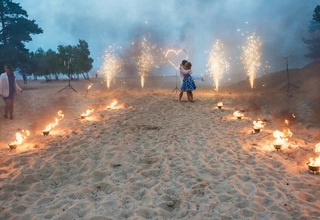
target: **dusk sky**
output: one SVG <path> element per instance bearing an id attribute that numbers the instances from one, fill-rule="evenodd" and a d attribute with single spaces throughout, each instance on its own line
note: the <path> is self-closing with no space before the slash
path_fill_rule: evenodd
<path id="1" fill-rule="evenodd" d="M 105 49 L 109 46 L 116 45 L 123 48 L 122 54 L 133 43 L 138 43 L 144 35 L 148 35 L 151 42 L 164 51 L 171 49 L 185 49 L 188 53 L 189 59 L 193 64 L 193 71 L 197 74 L 206 74 L 208 58 L 208 54 L 216 40 L 220 40 L 225 46 L 225 52 L 230 63 L 229 78 L 234 74 L 239 74 L 243 71 L 240 59 L 241 49 L 245 43 L 247 36 L 255 33 L 261 39 L 261 68 L 256 75 L 262 75 L 264 65 L 267 61 L 271 67 L 266 72 L 286 69 L 283 57 L 289 56 L 289 68 L 302 67 L 312 61 L 303 58 L 307 51 L 306 45 L 302 41 L 303 37 L 309 37 L 308 29 L 314 9 L 320 2 L 315 0 L 186 0 L 164 0 L 160 1 L 146 0 L 67 0 L 44 1 L 34 0 L 16 0 L 27 12 L 30 19 L 35 20 L 45 33 L 33 36 L 33 41 L 26 45 L 29 50 L 34 51 L 40 47 L 45 50 L 52 49 L 56 51 L 58 45 L 77 45 L 79 39 L 85 40 L 89 45 L 91 56 L 94 60 L 94 70 L 99 69 L 102 63 L 102 59 Z M 155 74 L 166 74 L 158 73 L 154 70 Z"/>

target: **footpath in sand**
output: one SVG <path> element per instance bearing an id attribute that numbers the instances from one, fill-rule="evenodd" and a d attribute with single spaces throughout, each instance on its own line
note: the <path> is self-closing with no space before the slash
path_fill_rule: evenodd
<path id="1" fill-rule="evenodd" d="M 170 89 L 149 88 L 142 90 L 101 90 L 96 83 L 86 96 L 87 82 L 75 82 L 74 86 L 78 93 L 68 90 L 58 93 L 64 84 L 58 83 L 45 86 L 34 83 L 25 88 L 24 94 L 16 99 L 15 120 L 0 119 L 1 128 L 0 139 L 0 219 L 317 219 L 320 215 L 320 194 L 319 190 L 320 176 L 309 171 L 306 164 L 310 157 L 316 157 L 315 146 L 319 140 L 318 127 L 305 119 L 310 112 L 303 103 L 303 97 L 295 93 L 295 118 L 290 118 L 290 114 L 279 114 L 283 107 L 275 100 L 283 100 L 282 94 L 273 94 L 268 97 L 269 103 L 256 98 L 257 95 L 238 93 L 219 93 L 200 88 L 194 93 L 195 103 L 178 102 L 178 95 Z M 274 140 L 273 131 L 289 128 L 293 134 L 281 150 L 277 151 L 272 144 Z M 16 150 L 9 149 L 8 145 L 14 138 L 14 133 L 23 129 L 30 129 L 30 134 Z M 64 117 L 48 136 L 43 136 L 42 132 L 46 125 L 54 121 L 58 110 L 62 110 Z M 258 133 L 253 133 L 253 120 L 263 119 L 266 126 Z M 240 110 L 245 116 L 240 120 L 233 116 L 234 110 Z M 95 110 L 83 120 L 79 116 L 88 109 Z M 221 101 L 224 105 L 222 109 L 218 109 L 216 104 Z M 118 104 L 110 106 L 116 99 Z M 285 118 L 289 120 L 289 124 L 284 123 Z"/>

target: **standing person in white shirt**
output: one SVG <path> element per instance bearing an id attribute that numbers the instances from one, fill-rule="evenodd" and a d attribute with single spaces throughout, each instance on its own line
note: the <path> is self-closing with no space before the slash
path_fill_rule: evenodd
<path id="1" fill-rule="evenodd" d="M 13 119 L 14 101 L 14 94 L 18 92 L 22 92 L 22 90 L 19 86 L 16 81 L 16 77 L 14 73 L 14 71 L 11 65 L 5 63 L 4 68 L 5 72 L 1 74 L 0 79 L 0 96 L 2 96 L 5 103 L 4 114 L 4 118 L 6 119 L 10 118 L 11 120 Z"/>

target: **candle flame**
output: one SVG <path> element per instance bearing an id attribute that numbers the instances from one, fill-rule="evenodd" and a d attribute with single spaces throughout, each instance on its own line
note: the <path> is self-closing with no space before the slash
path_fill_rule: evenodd
<path id="1" fill-rule="evenodd" d="M 89 110 L 86 110 L 86 112 L 81 114 L 81 116 L 87 116 L 93 112 L 95 110 L 93 109 Z"/>
<path id="2" fill-rule="evenodd" d="M 286 129 L 286 130 L 283 131 L 285 132 L 282 132 L 278 130 L 277 130 L 273 132 L 273 136 L 276 140 L 274 142 L 275 145 L 283 145 L 288 142 L 288 137 L 291 137 L 292 135 L 292 131 L 291 133 L 290 129 Z"/>
<path id="3" fill-rule="evenodd" d="M 16 140 L 9 144 L 12 145 L 17 145 L 21 144 L 26 137 L 30 135 L 30 132 L 27 130 L 22 130 L 20 134 L 20 132 L 18 132 L 15 134 L 16 138 Z"/>
<path id="4" fill-rule="evenodd" d="M 315 158 L 309 158 L 309 165 L 312 166 L 320 166 L 320 156 L 318 156 L 318 157 L 314 159 Z"/>
<path id="5" fill-rule="evenodd" d="M 110 109 L 119 109 L 123 107 L 123 105 L 117 105 L 118 103 L 118 101 L 116 100 L 114 101 L 109 105 L 105 108 Z"/>
<path id="6" fill-rule="evenodd" d="M 315 146 L 315 151 L 316 153 L 320 153 L 320 143 L 317 143 Z"/>
<path id="7" fill-rule="evenodd" d="M 315 158 L 309 158 L 309 165 L 312 166 L 320 166 L 320 154 L 318 157 L 314 159 Z M 317 143 L 315 146 L 315 151 L 316 153 L 320 153 L 320 143 Z"/>
<path id="8" fill-rule="evenodd" d="M 264 127 L 265 123 L 261 120 L 255 121 L 254 119 L 253 124 L 253 128 L 256 129 L 260 129 Z"/>
<path id="9" fill-rule="evenodd" d="M 233 116 L 238 117 L 242 117 L 245 115 L 243 114 L 239 111 L 235 111 L 233 114 Z"/>
<path id="10" fill-rule="evenodd" d="M 54 122 L 47 125 L 44 131 L 46 131 L 46 132 L 51 130 L 53 128 L 58 125 L 58 122 L 64 118 L 64 113 L 63 115 L 61 110 L 60 109 L 57 113 L 59 117 L 60 118 L 55 118 L 55 121 Z"/>

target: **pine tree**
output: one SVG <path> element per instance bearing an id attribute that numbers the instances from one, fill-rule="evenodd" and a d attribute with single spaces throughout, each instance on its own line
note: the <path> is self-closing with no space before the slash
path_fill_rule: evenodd
<path id="1" fill-rule="evenodd" d="M 310 35 L 311 33 L 311 37 L 312 38 L 308 39 L 303 38 L 304 43 L 308 46 L 309 52 L 309 53 L 305 55 L 306 57 L 314 60 L 320 58 L 320 7 L 319 5 L 314 9 L 314 13 L 310 22 L 309 29 Z"/>
<path id="2" fill-rule="evenodd" d="M 25 47 L 25 43 L 26 43 L 32 40 L 31 35 L 44 33 L 43 31 L 35 22 L 35 20 L 29 20 L 27 12 L 21 7 L 19 3 L 15 3 L 10 0 L 0 0 L 0 69 L 3 64 L 8 63 L 12 64 L 16 67 L 25 65 L 28 61 L 29 55 L 29 51 Z"/>

